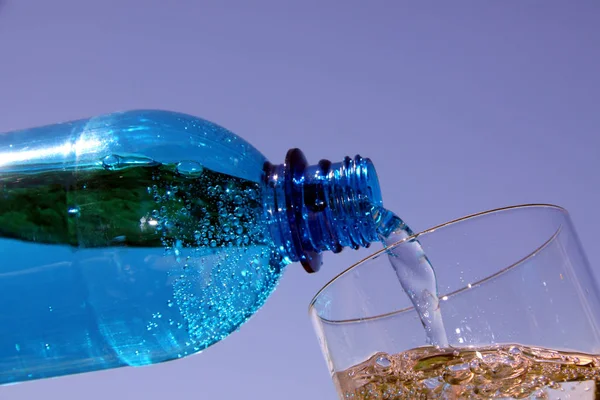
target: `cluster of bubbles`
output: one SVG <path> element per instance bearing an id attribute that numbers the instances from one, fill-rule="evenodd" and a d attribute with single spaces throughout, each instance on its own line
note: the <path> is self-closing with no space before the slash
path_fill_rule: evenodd
<path id="1" fill-rule="evenodd" d="M 265 237 L 263 227 L 257 222 L 260 218 L 261 209 L 256 206 L 259 196 L 258 185 L 251 187 L 236 187 L 236 182 L 231 182 L 225 185 L 217 183 L 207 183 L 201 187 L 202 199 L 197 198 L 198 182 L 183 182 L 176 184 L 156 184 L 147 188 L 148 194 L 152 196 L 157 205 L 149 217 L 153 220 L 157 231 L 162 234 L 164 248 L 168 253 L 172 251 L 176 253 L 183 243 L 193 247 L 209 247 L 214 248 L 224 246 L 230 247 L 239 246 L 246 246 Z M 154 179 L 160 182 L 160 176 L 156 175 Z"/>
<path id="2" fill-rule="evenodd" d="M 235 330 L 262 306 L 276 285 L 284 262 L 274 247 L 262 221 L 262 211 L 258 184 L 227 177 L 206 169 L 196 162 L 183 162 L 176 165 L 176 172 L 181 179 L 166 180 L 158 173 L 152 178 L 156 183 L 146 189 L 157 205 L 145 221 L 151 221 L 164 249 L 164 257 L 173 263 L 168 273 L 173 292 L 173 297 L 167 300 L 165 318 L 159 313 L 153 315 L 147 326 L 148 331 L 155 332 L 160 329 L 177 330 L 175 336 L 181 339 L 183 345 L 179 357 L 199 351 L 222 339 Z"/>
<path id="3" fill-rule="evenodd" d="M 239 248 L 227 249 L 201 259 L 198 267 L 184 269 L 174 282 L 174 300 L 185 322 L 189 343 L 193 344 L 195 350 L 200 350 L 222 339 L 241 325 L 262 305 L 275 286 L 279 271 L 272 268 L 271 250 L 267 248 L 255 248 L 245 252 Z"/>
<path id="4" fill-rule="evenodd" d="M 355 400 L 378 399 L 398 400 L 405 399 L 437 399 L 458 398 L 481 399 L 530 398 L 548 398 L 548 391 L 556 390 L 569 399 L 569 391 L 578 389 L 579 384 L 592 388 L 600 378 L 600 359 L 592 354 L 570 353 L 540 348 L 535 348 L 518 345 L 505 345 L 476 349 L 442 349 L 431 347 L 423 347 L 395 355 L 378 353 L 365 362 L 335 375 L 346 398 Z"/>
<path id="5" fill-rule="evenodd" d="M 147 330 L 150 331 L 154 328 L 157 328 L 158 326 L 158 320 L 162 318 L 162 314 L 159 312 L 157 312 L 152 314 L 152 320 L 148 322 L 147 326 Z"/>

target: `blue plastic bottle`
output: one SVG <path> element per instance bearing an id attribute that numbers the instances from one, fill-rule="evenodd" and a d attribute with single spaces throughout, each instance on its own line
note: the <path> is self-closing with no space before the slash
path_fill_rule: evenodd
<path id="1" fill-rule="evenodd" d="M 229 335 L 257 311 L 274 289 L 286 265 L 299 261 L 309 273 L 319 270 L 322 251 L 340 252 L 344 247 L 359 248 L 377 240 L 398 221 L 383 208 L 377 178 L 372 162 L 359 156 L 335 164 L 325 160 L 310 166 L 299 149 L 290 150 L 283 165 L 273 165 L 247 142 L 222 127 L 195 117 L 167 111 L 146 110 L 117 113 L 0 135 L 0 385 L 110 368 L 153 364 L 194 354 Z"/>

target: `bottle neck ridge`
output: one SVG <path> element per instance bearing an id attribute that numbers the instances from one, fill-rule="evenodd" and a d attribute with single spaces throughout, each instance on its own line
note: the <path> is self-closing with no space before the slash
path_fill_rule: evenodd
<path id="1" fill-rule="evenodd" d="M 264 166 L 264 177 L 266 186 L 265 211 L 271 234 L 283 255 L 293 262 L 300 261 L 307 272 L 315 272 L 320 269 L 323 251 L 339 252 L 346 247 L 355 249 L 368 246 L 380 238 L 377 229 L 378 217 L 383 209 L 381 193 L 375 168 L 370 160 L 357 155 L 353 158 L 347 157 L 342 162 L 334 163 L 324 159 L 315 165 L 309 165 L 303 153 L 298 149 L 291 149 L 287 154 L 284 164 L 276 165 L 267 162 Z"/>

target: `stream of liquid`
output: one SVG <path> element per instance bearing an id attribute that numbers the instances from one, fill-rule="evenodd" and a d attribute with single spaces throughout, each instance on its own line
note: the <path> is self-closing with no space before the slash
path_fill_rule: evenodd
<path id="1" fill-rule="evenodd" d="M 448 342 L 439 305 L 437 282 L 434 268 L 418 240 L 414 238 L 408 240 L 413 234 L 412 230 L 398 217 L 392 214 L 383 220 L 381 224 L 389 227 L 394 226 L 389 233 L 384 230 L 380 232 L 384 246 L 388 249 L 387 253 L 391 265 L 394 270 L 403 289 L 411 301 L 420 318 L 426 333 L 428 344 L 437 347 L 448 347 Z M 406 239 L 403 244 L 393 247 L 394 244 Z"/>

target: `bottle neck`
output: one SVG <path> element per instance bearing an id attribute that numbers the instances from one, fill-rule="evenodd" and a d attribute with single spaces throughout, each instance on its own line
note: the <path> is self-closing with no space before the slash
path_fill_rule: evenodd
<path id="1" fill-rule="evenodd" d="M 388 214 L 382 207 L 382 198 L 375 168 L 369 159 L 358 156 L 352 159 L 348 157 L 336 164 L 324 159 L 316 165 L 308 165 L 307 161 L 300 149 L 292 149 L 287 154 L 284 165 L 274 165 L 267 162 L 264 167 L 264 176 L 266 185 L 265 198 L 265 210 L 272 237 L 282 252 L 291 262 L 300 261 L 308 272 L 317 272 L 321 265 L 321 253 L 325 251 L 340 252 L 345 246 L 355 249 L 368 246 L 373 242 L 379 240 L 378 223 L 384 214 Z"/>

